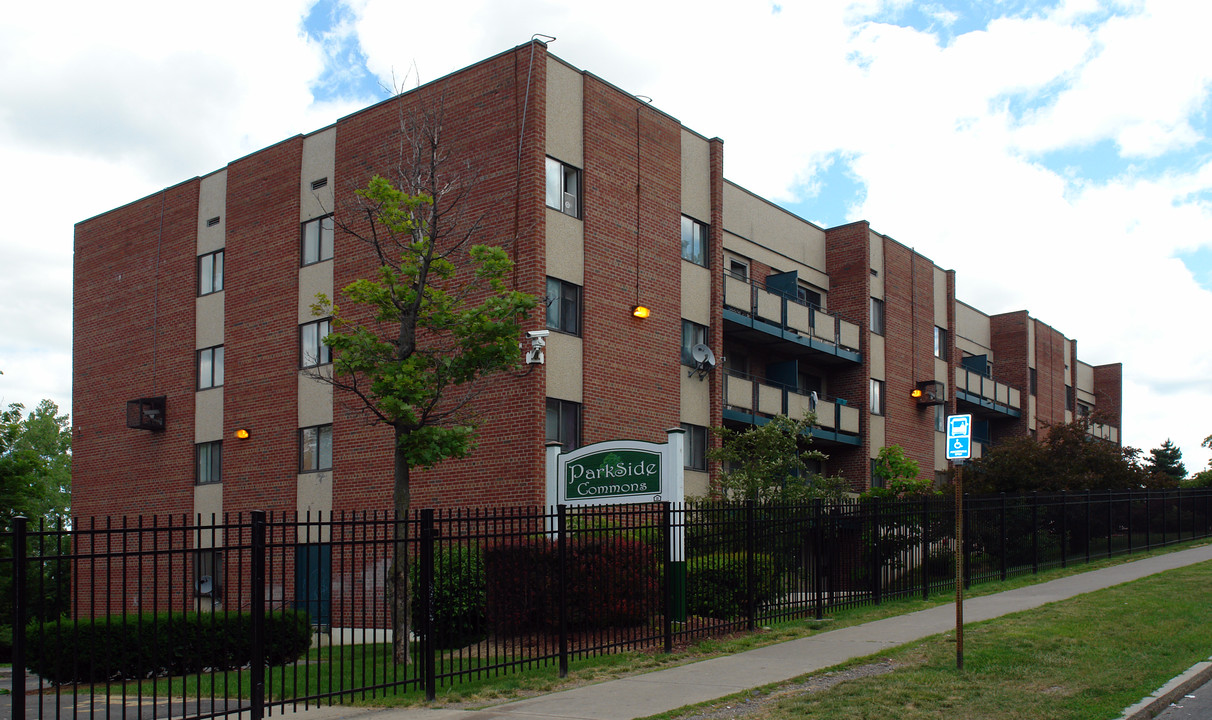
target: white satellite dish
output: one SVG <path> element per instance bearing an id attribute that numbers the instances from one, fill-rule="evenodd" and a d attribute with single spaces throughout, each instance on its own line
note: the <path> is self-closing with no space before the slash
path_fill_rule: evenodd
<path id="1" fill-rule="evenodd" d="M 197 590 L 199 595 L 204 596 L 212 596 L 213 592 L 213 581 L 212 576 L 207 575 L 199 577 Z"/>
<path id="2" fill-rule="evenodd" d="M 716 365 L 716 359 L 711 349 L 706 344 L 700 343 L 693 346 L 691 350 L 691 356 L 697 366 L 693 369 L 690 374 L 697 373 L 701 381 L 706 373 L 713 369 Z"/>

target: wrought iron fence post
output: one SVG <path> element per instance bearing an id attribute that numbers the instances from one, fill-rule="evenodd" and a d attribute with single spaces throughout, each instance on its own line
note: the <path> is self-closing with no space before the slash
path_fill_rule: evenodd
<path id="1" fill-rule="evenodd" d="M 963 575 L 963 585 L 965 589 L 970 588 L 971 584 L 971 556 L 970 549 L 972 545 L 971 539 L 972 535 L 971 524 L 971 499 L 969 493 L 964 493 L 963 507 L 956 512 L 961 512 L 963 528 L 963 538 L 962 545 L 964 572 Z"/>
<path id="2" fill-rule="evenodd" d="M 921 501 L 921 523 L 920 528 L 921 538 L 920 545 L 922 573 L 922 599 L 928 601 L 930 581 L 929 544 L 929 529 L 930 525 L 929 504 L 929 499 L 928 495 L 923 494 Z"/>
<path id="3" fill-rule="evenodd" d="M 1132 554 L 1133 550 L 1133 524 L 1132 520 L 1133 510 L 1133 500 L 1134 490 L 1129 488 L 1127 500 L 1127 550 L 1128 554 Z"/>
<path id="4" fill-rule="evenodd" d="M 25 718 L 25 614 L 27 543 L 27 518 L 21 516 L 13 517 L 12 551 L 13 573 L 12 605 L 13 611 L 12 644 L 12 703 L 13 718 Z"/>
<path id="5" fill-rule="evenodd" d="M 673 652 L 673 615 L 675 606 L 674 567 L 675 547 L 674 549 L 673 515 L 670 501 L 663 501 L 661 505 L 662 517 L 662 528 L 665 535 L 664 540 L 665 555 L 664 570 L 665 591 L 663 601 L 665 606 L 662 615 L 662 621 L 664 640 L 664 652 L 668 654 Z"/>
<path id="6" fill-rule="evenodd" d="M 260 720 L 264 717 L 265 691 L 265 609 L 266 552 L 265 552 L 266 514 L 264 510 L 251 511 L 251 601 L 252 623 L 252 657 L 250 667 L 251 690 L 250 695 L 250 719 Z"/>
<path id="7" fill-rule="evenodd" d="M 1061 490 L 1061 530 L 1060 535 L 1061 557 L 1061 568 L 1067 567 L 1068 544 L 1067 513 L 1067 491 Z"/>
<path id="8" fill-rule="evenodd" d="M 1038 501 L 1038 491 L 1032 491 L 1031 507 L 1032 513 L 1032 574 L 1038 574 L 1039 570 L 1039 524 Z"/>
<path id="9" fill-rule="evenodd" d="M 746 503 L 745 524 L 745 543 L 746 595 L 747 622 L 748 630 L 752 631 L 756 626 L 756 608 L 755 587 L 756 575 L 754 565 L 754 551 L 756 528 L 756 502 L 749 499 Z"/>
<path id="10" fill-rule="evenodd" d="M 1091 557 L 1090 547 L 1092 531 L 1091 524 L 1091 512 L 1092 508 L 1091 493 L 1090 489 L 1085 491 L 1085 526 L 1084 530 L 1085 542 L 1085 562 L 1089 564 Z"/>
<path id="11" fill-rule="evenodd" d="M 1000 547 L 999 551 L 1000 557 L 1000 579 L 1004 582 L 1007 578 L 1008 572 L 1006 555 L 1007 549 L 1006 537 L 1007 535 L 1007 511 L 1006 496 L 1005 492 L 1000 492 L 1000 522 L 999 543 Z"/>
<path id="12" fill-rule="evenodd" d="M 1114 522 L 1113 507 L 1113 500 L 1112 493 L 1109 489 L 1107 492 L 1107 557 L 1112 557 L 1112 542 Z"/>
<path id="13" fill-rule="evenodd" d="M 415 589 L 421 606 L 421 620 L 422 638 L 421 647 L 424 688 L 427 700 L 432 701 L 436 696 L 436 675 L 435 652 L 436 643 L 432 604 L 434 577 L 435 540 L 434 513 L 433 509 L 423 509 L 420 515 L 421 521 L 419 582 L 420 588 Z"/>
<path id="14" fill-rule="evenodd" d="M 824 537 L 824 524 L 823 501 L 818 498 L 813 501 L 814 509 L 814 526 L 812 546 L 813 578 L 813 586 L 815 617 L 818 621 L 823 619 L 824 581 L 823 573 L 825 564 L 824 559 L 825 546 Z"/>
<path id="15" fill-rule="evenodd" d="M 881 528 L 880 498 L 874 497 L 872 504 L 872 541 L 873 545 L 869 570 L 871 577 L 871 595 L 873 603 L 877 605 L 881 603 L 881 586 L 880 569 L 883 563 L 882 553 L 883 549 L 881 539 L 882 535 Z"/>
<path id="16" fill-rule="evenodd" d="M 557 510 L 558 612 L 559 677 L 566 677 L 568 672 L 569 647 L 568 636 L 567 571 L 568 540 L 567 525 L 567 505 L 559 504 Z"/>

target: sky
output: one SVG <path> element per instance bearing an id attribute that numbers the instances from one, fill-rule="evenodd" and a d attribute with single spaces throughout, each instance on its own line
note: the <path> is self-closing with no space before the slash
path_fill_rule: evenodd
<path id="1" fill-rule="evenodd" d="M 726 177 L 825 228 L 860 219 L 957 273 L 957 297 L 989 314 L 1022 309 L 1076 341 L 1082 362 L 1124 364 L 1122 441 L 1146 451 L 1169 439 L 1180 446 L 1189 472 L 1204 468 L 1212 455 L 1199 444 L 1212 431 L 1212 97 L 1212 55 L 1205 44 L 1212 4 L 1179 0 L 804 0 L 591 1 L 587 0 L 269 0 L 196 3 L 126 0 L 104 2 L 11 3 L 0 31 L 0 243 L 0 404 L 35 405 L 45 397 L 70 410 L 73 224 L 196 176 L 293 135 L 318 129 L 401 88 L 427 82 L 542 35 L 553 37 L 548 51 L 652 103 L 704 136 L 724 139 Z"/>

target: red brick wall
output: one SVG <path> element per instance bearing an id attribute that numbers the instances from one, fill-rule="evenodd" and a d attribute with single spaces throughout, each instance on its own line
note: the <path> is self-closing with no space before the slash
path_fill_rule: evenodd
<path id="1" fill-rule="evenodd" d="M 870 482 L 869 389 L 871 369 L 869 328 L 870 324 L 870 226 L 865 220 L 826 230 L 826 258 L 830 284 L 827 303 L 828 310 L 860 325 L 860 348 L 862 363 L 857 366 L 846 364 L 830 377 L 830 394 L 847 400 L 849 404 L 859 408 L 861 445 L 851 448 L 828 448 L 829 459 L 826 472 L 843 474 L 855 489 L 865 489 Z"/>
<path id="2" fill-rule="evenodd" d="M 663 443 L 666 429 L 679 426 L 680 390 L 681 303 L 680 298 L 681 124 L 588 74 L 584 84 L 584 263 L 584 373 L 583 440 L 587 443 L 626 438 Z M 651 308 L 651 316 L 643 320 L 632 317 L 631 308 L 639 302 Z"/>
<path id="3" fill-rule="evenodd" d="M 1009 437 L 1028 434 L 1030 383 L 1028 360 L 1028 323 L 1030 319 L 1026 311 L 1017 311 L 990 316 L 991 344 L 995 359 L 995 379 L 1020 390 L 1021 416 L 1016 419 L 1005 419 L 990 424 L 991 438 L 994 443 Z"/>
<path id="4" fill-rule="evenodd" d="M 1120 430 L 1118 445 L 1122 443 L 1122 363 L 1117 363 L 1094 366 L 1094 392 L 1096 400 L 1095 412 L 1109 418 L 1108 422 Z"/>
<path id="5" fill-rule="evenodd" d="M 1035 320 L 1035 358 L 1037 374 L 1036 411 L 1036 429 L 1042 435 L 1048 425 L 1065 423 L 1066 377 L 1064 357 L 1064 344 L 1068 342 L 1062 334 L 1049 326 Z"/>

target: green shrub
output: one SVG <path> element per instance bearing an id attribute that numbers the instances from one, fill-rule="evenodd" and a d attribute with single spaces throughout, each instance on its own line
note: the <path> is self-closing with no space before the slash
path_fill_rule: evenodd
<path id="1" fill-rule="evenodd" d="M 687 612 L 692 615 L 728 620 L 744 617 L 747 613 L 746 600 L 746 569 L 744 552 L 727 552 L 695 557 L 688 564 L 687 589 Z M 758 607 L 772 600 L 777 586 L 778 575 L 774 558 L 765 554 L 755 554 L 753 558 L 755 583 L 754 600 Z"/>
<path id="2" fill-rule="evenodd" d="M 440 648 L 461 647 L 480 640 L 486 636 L 485 598 L 486 594 L 484 563 L 480 551 L 472 547 L 447 547 L 435 556 L 434 581 L 430 606 L 433 612 L 436 646 Z M 411 585 L 414 594 L 411 603 L 414 629 L 419 633 L 425 625 L 421 622 L 422 600 L 417 594 L 420 583 L 420 563 L 415 561 L 410 565 Z"/>
<path id="3" fill-rule="evenodd" d="M 91 620 L 61 620 L 44 624 L 33 623 L 27 627 L 27 666 L 34 673 L 53 683 L 97 682 L 235 669 L 250 664 L 252 657 L 252 614 L 236 612 L 195 613 L 167 613 L 101 617 Z M 311 629 L 306 613 L 286 610 L 267 613 L 265 659 L 268 665 L 286 664 L 300 657 L 310 647 Z"/>
<path id="4" fill-rule="evenodd" d="M 0 663 L 12 663 L 12 646 L 13 638 L 12 627 L 8 625 L 0 625 Z"/>

